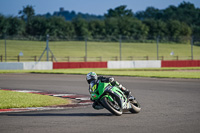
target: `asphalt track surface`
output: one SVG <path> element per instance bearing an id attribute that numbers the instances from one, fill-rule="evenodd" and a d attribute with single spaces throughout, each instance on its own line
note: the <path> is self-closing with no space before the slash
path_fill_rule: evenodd
<path id="1" fill-rule="evenodd" d="M 200 133 L 200 80 L 184 79 L 165 79 L 147 78 L 123 77 L 115 76 L 115 79 L 131 90 L 134 94 L 140 103 L 142 108 L 141 112 L 137 114 L 126 113 L 121 116 L 114 116 L 106 110 L 94 110 L 91 106 L 65 109 L 59 110 L 39 111 L 16 113 L 6 113 L 0 114 L 0 133 L 41 133 L 45 132 L 58 133 L 77 133 L 81 132 L 90 133 L 106 132 L 113 133 L 157 133 Z M 37 90 L 64 93 L 75 93 L 88 95 L 88 86 L 85 80 L 85 76 L 81 75 L 47 74 L 0 74 L 0 87 L 3 89 L 18 89 Z"/>

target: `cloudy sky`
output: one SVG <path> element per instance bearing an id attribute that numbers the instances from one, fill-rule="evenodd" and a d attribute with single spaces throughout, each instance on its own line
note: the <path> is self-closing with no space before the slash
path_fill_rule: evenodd
<path id="1" fill-rule="evenodd" d="M 14 16 L 18 15 L 19 10 L 23 10 L 23 6 L 30 5 L 34 7 L 36 15 L 37 14 L 44 14 L 48 12 L 52 14 L 55 11 L 59 11 L 59 8 L 62 7 L 66 10 L 70 11 L 74 10 L 76 13 L 79 12 L 93 14 L 98 15 L 102 15 L 107 12 L 108 9 L 112 8 L 112 9 L 118 6 L 123 5 L 127 5 L 127 9 L 131 9 L 134 13 L 135 12 L 147 9 L 145 8 L 151 6 L 152 6 L 159 9 L 163 9 L 169 6 L 169 5 L 173 5 L 177 6 L 182 2 L 184 1 L 184 0 L 0 0 L 0 14 L 7 15 L 14 15 Z M 187 2 L 189 2 L 193 3 L 196 7 L 200 8 L 200 0 L 185 0 Z"/>

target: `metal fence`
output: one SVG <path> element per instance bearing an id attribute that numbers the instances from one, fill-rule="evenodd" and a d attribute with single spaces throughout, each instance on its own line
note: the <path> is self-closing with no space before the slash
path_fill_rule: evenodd
<path id="1" fill-rule="evenodd" d="M 101 61 L 116 60 L 114 61 L 123 60 L 200 60 L 200 38 L 194 37 L 138 37 L 140 38 L 134 37 L 121 36 L 115 37 L 110 36 L 102 37 L 67 37 L 37 36 L 33 37 L 15 36 L 5 36 L 0 39 L 0 61 L 3 62 L 42 61 L 55 61 L 64 62 L 87 61 Z"/>

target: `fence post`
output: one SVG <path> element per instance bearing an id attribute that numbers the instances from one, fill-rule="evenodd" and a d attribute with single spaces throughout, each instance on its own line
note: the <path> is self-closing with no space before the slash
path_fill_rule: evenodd
<path id="1" fill-rule="evenodd" d="M 35 63 L 37 60 L 37 56 L 34 56 Z"/>
<path id="2" fill-rule="evenodd" d="M 118 61 L 118 56 L 116 56 L 116 61 Z"/>
<path id="3" fill-rule="evenodd" d="M 85 37 L 85 62 L 87 62 L 87 37 Z"/>
<path id="4" fill-rule="evenodd" d="M 149 58 L 150 57 L 146 56 L 146 60 L 149 60 Z"/>
<path id="5" fill-rule="evenodd" d="M 176 60 L 179 60 L 179 56 L 176 56 Z"/>
<path id="6" fill-rule="evenodd" d="M 87 58 L 88 57 L 84 56 L 84 61 L 87 62 Z"/>
<path id="7" fill-rule="evenodd" d="M 119 46 L 120 58 L 120 62 L 122 60 L 121 47 L 122 40 L 122 36 L 120 34 L 119 38 L 119 42 L 120 42 Z"/>
<path id="8" fill-rule="evenodd" d="M 3 56 L 2 55 L 0 56 L 1 62 L 3 62 Z"/>
<path id="9" fill-rule="evenodd" d="M 68 56 L 67 59 L 68 62 L 70 62 L 70 56 Z"/>
<path id="10" fill-rule="evenodd" d="M 102 62 L 102 56 L 98 57 L 100 58 L 100 62 Z"/>
<path id="11" fill-rule="evenodd" d="M 191 38 L 191 60 L 193 60 L 193 35 Z"/>
<path id="12" fill-rule="evenodd" d="M 52 54 L 51 59 L 52 63 L 53 61 L 54 56 Z"/>
<path id="13" fill-rule="evenodd" d="M 132 56 L 130 56 L 131 60 L 134 60 L 134 57 Z"/>
<path id="14" fill-rule="evenodd" d="M 47 52 L 46 50 L 47 54 L 47 61 L 49 61 L 49 46 L 48 41 L 49 43 L 49 35 L 47 33 L 46 40 L 46 48 Z"/>
<path id="15" fill-rule="evenodd" d="M 7 52 L 6 45 L 7 47 L 6 39 L 6 35 L 4 36 L 5 42 L 5 62 L 7 62 Z"/>
<path id="16" fill-rule="evenodd" d="M 161 56 L 161 60 L 164 60 L 164 56 Z"/>
<path id="17" fill-rule="evenodd" d="M 156 39 L 157 45 L 157 60 L 159 60 L 159 36 L 157 36 L 157 41 Z"/>
<path id="18" fill-rule="evenodd" d="M 17 59 L 19 63 L 20 61 L 20 56 L 18 54 Z"/>

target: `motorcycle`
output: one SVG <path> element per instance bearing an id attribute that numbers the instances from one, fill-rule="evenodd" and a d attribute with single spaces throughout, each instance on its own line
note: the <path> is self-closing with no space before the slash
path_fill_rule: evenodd
<path id="1" fill-rule="evenodd" d="M 116 86 L 112 86 L 110 83 L 106 83 L 102 82 L 99 81 L 98 87 L 96 84 L 96 87 L 93 87 L 93 84 L 90 88 L 91 100 L 97 102 L 103 108 L 105 108 L 113 114 L 119 116 L 123 114 L 123 112 L 125 112 L 129 111 L 132 113 L 139 113 L 141 109 L 140 105 L 136 99 L 134 98 L 127 98 L 123 92 L 117 87 Z"/>

